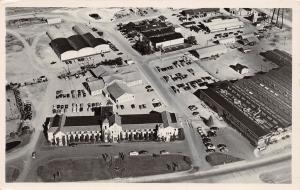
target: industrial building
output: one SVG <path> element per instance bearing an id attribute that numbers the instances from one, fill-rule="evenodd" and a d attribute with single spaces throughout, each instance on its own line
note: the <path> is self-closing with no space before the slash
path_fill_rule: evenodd
<path id="1" fill-rule="evenodd" d="M 264 147 L 275 139 L 277 140 L 291 134 L 292 105 L 291 94 L 292 90 L 291 86 L 292 82 L 291 73 L 291 58 L 287 53 L 277 50 L 266 52 L 262 55 L 271 60 L 275 60 L 280 67 L 263 74 L 258 74 L 250 78 L 239 80 L 235 82 L 224 82 L 215 84 L 207 89 L 199 90 L 193 93 L 202 100 L 249 140 L 251 144 L 259 148 L 260 149 Z"/>
<path id="2" fill-rule="evenodd" d="M 213 56 L 217 56 L 227 53 L 227 49 L 225 45 L 214 45 L 212 46 L 204 47 L 196 50 L 196 51 L 199 55 L 199 59 L 201 59 L 208 58 Z"/>
<path id="3" fill-rule="evenodd" d="M 236 42 L 236 38 L 234 37 L 229 37 L 227 38 L 219 39 L 218 42 L 220 44 L 225 44 L 223 45 L 235 43 Z"/>
<path id="4" fill-rule="evenodd" d="M 114 82 L 107 86 L 102 92 L 104 96 L 109 98 L 113 100 L 113 102 L 118 103 L 118 104 L 121 103 L 132 101 L 134 101 L 135 97 L 135 96 L 131 90 L 126 84 L 126 83 L 119 81 L 114 81 Z"/>
<path id="5" fill-rule="evenodd" d="M 215 19 L 211 19 L 204 21 L 200 22 L 200 27 L 207 31 L 208 32 L 212 32 L 210 33 L 216 32 L 229 30 L 233 29 L 242 28 L 244 27 L 244 23 L 237 18 L 213 18 Z"/>
<path id="6" fill-rule="evenodd" d="M 129 23 L 122 26 L 122 30 L 126 30 L 128 33 L 134 31 L 139 34 L 143 37 L 140 39 L 144 38 L 148 39 L 151 43 L 152 47 L 156 49 L 160 48 L 164 48 L 170 46 L 179 45 L 184 43 L 184 38 L 181 33 L 177 32 L 178 30 L 179 32 L 179 27 L 176 27 L 176 31 L 175 28 L 171 23 L 167 23 L 163 21 L 157 19 L 147 20 L 147 19 L 136 23 L 130 22 Z"/>
<path id="7" fill-rule="evenodd" d="M 47 24 L 51 25 L 52 24 L 60 24 L 62 21 L 62 19 L 58 17 L 54 17 L 56 18 L 47 18 L 46 20 Z"/>
<path id="8" fill-rule="evenodd" d="M 110 48 L 106 41 L 101 38 L 97 33 L 88 28 L 88 26 L 82 24 L 78 24 L 72 28 L 75 33 L 74 35 L 69 36 L 62 31 L 56 28 L 51 28 L 46 32 L 51 41 L 50 45 L 59 58 L 63 61 L 94 55 L 99 54 L 110 51 Z"/>
<path id="9" fill-rule="evenodd" d="M 45 125 L 47 130 L 48 141 L 53 145 L 62 146 L 67 146 L 73 143 L 91 143 L 110 142 L 115 143 L 122 140 L 152 139 L 156 136 L 161 140 L 168 142 L 173 138 L 174 140 L 178 134 L 178 129 L 176 116 L 174 113 L 170 113 L 166 111 L 160 113 L 156 112 L 151 112 L 148 114 L 126 115 L 120 115 L 113 113 L 113 108 L 110 106 L 96 108 L 94 116 L 74 116 L 58 115 L 46 119 Z"/>
<path id="10" fill-rule="evenodd" d="M 103 79 L 93 79 L 95 80 L 86 81 L 88 82 L 83 82 L 83 85 L 89 93 L 90 95 L 94 96 L 102 94 L 102 90 L 105 86 L 105 84 Z"/>
<path id="11" fill-rule="evenodd" d="M 157 48 L 164 48 L 170 46 L 182 44 L 184 43 L 184 38 L 181 33 L 173 32 L 175 33 L 167 34 L 169 35 L 164 35 L 157 37 L 153 37 L 149 38 L 149 39 L 154 47 Z"/>
<path id="12" fill-rule="evenodd" d="M 181 14 L 184 16 L 188 16 L 203 15 L 212 13 L 213 14 L 219 12 L 220 9 L 218 8 L 200 8 L 196 9 L 187 9 L 182 11 Z"/>

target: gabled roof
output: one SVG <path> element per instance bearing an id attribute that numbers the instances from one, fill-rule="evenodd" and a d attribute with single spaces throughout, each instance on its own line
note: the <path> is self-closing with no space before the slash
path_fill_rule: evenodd
<path id="1" fill-rule="evenodd" d="M 88 85 L 90 90 L 93 91 L 100 90 L 98 89 L 103 89 L 105 87 L 105 83 L 104 83 L 103 79 L 97 79 L 99 80 L 95 80 L 87 82 L 87 86 Z"/>
<path id="2" fill-rule="evenodd" d="M 131 94 L 132 92 L 128 87 L 127 85 L 121 82 L 113 82 L 112 84 L 107 87 L 107 90 L 110 94 L 112 96 L 116 99 L 127 93 Z"/>
<path id="3" fill-rule="evenodd" d="M 99 66 L 90 70 L 90 73 L 96 78 L 102 77 L 104 76 L 108 76 L 109 73 L 108 72 L 103 66 L 99 65 Z"/>

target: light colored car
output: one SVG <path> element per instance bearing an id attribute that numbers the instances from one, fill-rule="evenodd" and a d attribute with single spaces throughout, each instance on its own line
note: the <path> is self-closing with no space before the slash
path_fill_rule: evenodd
<path id="1" fill-rule="evenodd" d="M 140 154 L 136 151 L 132 151 L 130 152 L 129 153 L 130 156 L 136 156 Z"/>

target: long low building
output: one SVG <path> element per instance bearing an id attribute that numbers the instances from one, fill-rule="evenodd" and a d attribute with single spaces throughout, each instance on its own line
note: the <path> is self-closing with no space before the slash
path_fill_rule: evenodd
<path id="1" fill-rule="evenodd" d="M 200 8 L 196 9 L 186 9 L 182 11 L 181 12 L 182 15 L 185 16 L 193 16 L 201 14 L 214 13 L 219 12 L 220 9 L 218 8 Z"/>
<path id="2" fill-rule="evenodd" d="M 244 23 L 237 18 L 227 18 L 225 19 L 219 18 L 215 19 L 212 19 L 208 21 L 202 21 L 200 24 L 201 27 L 205 30 L 212 33 L 212 32 L 216 32 L 229 30 L 233 29 L 242 28 L 244 27 Z"/>
<path id="3" fill-rule="evenodd" d="M 170 46 L 182 44 L 184 43 L 184 38 L 181 33 L 180 33 L 175 32 L 170 34 L 157 37 L 150 37 L 149 39 L 154 47 L 157 48 L 162 47 L 160 48 L 164 48 Z"/>
<path id="4" fill-rule="evenodd" d="M 208 58 L 213 56 L 220 55 L 227 53 L 227 49 L 226 46 L 221 44 L 222 45 L 217 45 L 205 47 L 201 48 L 196 50 L 199 55 L 199 59 Z"/>
<path id="5" fill-rule="evenodd" d="M 50 45 L 59 58 L 63 61 L 89 56 L 106 52 L 110 51 L 110 48 L 106 41 L 102 39 L 99 35 L 91 30 L 85 25 L 75 25 L 73 28 L 76 34 L 69 36 L 60 30 L 55 28 L 51 28 L 46 32 L 48 36 L 51 40 Z"/>
<path id="6" fill-rule="evenodd" d="M 179 133 L 176 116 L 174 113 L 170 113 L 166 111 L 160 113 L 156 112 L 152 112 L 148 114 L 128 115 L 122 115 L 114 114 L 111 106 L 105 106 L 97 109 L 94 116 L 74 116 L 58 115 L 46 119 L 45 126 L 47 130 L 47 139 L 52 145 L 61 146 L 67 146 L 73 143 L 89 143 L 110 142 L 115 143 L 124 140 L 147 140 L 147 139 L 167 141 L 175 140 Z"/>
<path id="7" fill-rule="evenodd" d="M 226 82 L 216 83 L 207 89 L 198 90 L 193 94 L 202 100 L 249 140 L 251 144 L 261 149 L 276 140 L 290 136 L 292 123 L 292 86 L 291 57 L 287 53 L 277 50 L 273 50 L 263 54 L 265 57 L 271 60 L 275 60 L 280 67 L 272 70 L 267 73 L 258 74 L 250 78 L 243 79 L 233 82 Z M 274 54 L 283 57 L 279 60 Z"/>

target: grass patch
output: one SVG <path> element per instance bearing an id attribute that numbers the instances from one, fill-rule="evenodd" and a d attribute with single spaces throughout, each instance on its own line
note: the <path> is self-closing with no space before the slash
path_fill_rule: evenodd
<path id="1" fill-rule="evenodd" d="M 18 169 L 14 167 L 6 167 L 6 171 L 5 169 L 6 175 L 6 182 L 12 182 L 16 181 L 16 180 L 18 177 L 20 173 L 19 169 Z"/>
<path id="2" fill-rule="evenodd" d="M 151 175 L 181 171 L 187 170 L 191 167 L 189 158 L 185 156 L 179 155 L 157 155 L 129 156 L 125 155 L 123 159 L 120 157 L 115 158 L 110 156 L 107 158 L 102 157 L 98 158 L 70 159 L 59 159 L 53 160 L 49 162 L 44 165 L 38 167 L 37 172 L 38 177 L 40 177 L 42 181 L 48 182 L 59 181 L 77 181 L 98 180 L 115 178 L 120 177 L 131 177 Z"/>
<path id="3" fill-rule="evenodd" d="M 226 154 L 215 152 L 217 153 L 212 153 L 206 156 L 206 161 L 210 163 L 213 166 L 229 163 L 231 163 L 243 160 L 243 159 L 236 157 Z"/>

